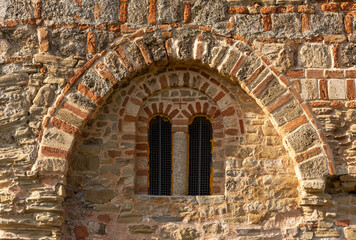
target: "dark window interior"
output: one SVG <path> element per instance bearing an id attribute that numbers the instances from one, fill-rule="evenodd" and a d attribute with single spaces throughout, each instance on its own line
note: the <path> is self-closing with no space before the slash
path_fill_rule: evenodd
<path id="1" fill-rule="evenodd" d="M 172 125 L 168 118 L 163 116 L 156 116 L 150 120 L 149 125 L 148 142 L 149 140 L 149 186 L 148 193 L 151 195 L 171 195 L 171 187 L 172 165 L 172 140 L 171 127 Z"/>
<path id="2" fill-rule="evenodd" d="M 189 168 L 188 191 L 188 195 L 211 195 L 211 188 L 210 184 L 212 160 L 212 125 L 210 121 L 205 117 L 195 117 L 193 121 L 189 126 Z"/>

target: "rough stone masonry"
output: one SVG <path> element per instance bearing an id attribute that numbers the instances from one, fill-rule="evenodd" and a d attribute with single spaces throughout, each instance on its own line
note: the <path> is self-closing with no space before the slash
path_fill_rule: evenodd
<path id="1" fill-rule="evenodd" d="M 351 0 L 63 0 L 0 0 L 0 239 L 66 239 L 294 239 L 356 239 L 356 102 L 355 98 L 356 58 L 356 3 Z M 148 196 L 148 120 L 162 113 L 172 121 L 173 151 L 172 196 Z M 188 124 L 195 115 L 205 115 L 213 122 L 211 196 L 187 196 L 187 174 Z"/>

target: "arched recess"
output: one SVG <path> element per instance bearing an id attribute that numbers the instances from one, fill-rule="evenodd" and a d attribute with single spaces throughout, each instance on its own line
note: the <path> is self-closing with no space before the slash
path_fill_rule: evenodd
<path id="1" fill-rule="evenodd" d="M 334 174 L 332 156 L 327 142 L 312 113 L 287 78 L 271 65 L 268 59 L 242 38 L 236 39 L 226 36 L 190 28 L 179 28 L 168 31 L 147 29 L 121 38 L 110 46 L 108 50 L 96 55 L 81 68 L 76 73 L 69 81 L 44 120 L 37 160 L 32 169 L 33 173 L 43 176 L 55 174 L 65 179 L 67 168 L 67 160 L 71 152 L 73 144 L 85 122 L 95 114 L 115 88 L 119 88 L 126 84 L 133 76 L 149 71 L 159 71 L 161 67 L 173 62 L 188 66 L 190 71 L 198 71 L 204 76 L 204 67 L 217 72 L 228 79 L 234 84 L 239 84 L 259 105 L 270 117 L 272 123 L 283 140 L 284 144 L 290 155 L 296 162 L 296 173 L 302 185 L 302 190 L 309 192 L 323 192 L 325 185 L 324 181 L 325 176 Z M 195 65 L 199 67 L 189 67 Z"/>

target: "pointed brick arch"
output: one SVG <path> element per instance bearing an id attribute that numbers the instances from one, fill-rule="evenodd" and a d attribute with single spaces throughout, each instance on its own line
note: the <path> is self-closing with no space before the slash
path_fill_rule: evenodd
<path id="1" fill-rule="evenodd" d="M 67 160 L 70 155 L 73 143 L 87 120 L 92 117 L 105 102 L 115 88 L 119 88 L 128 82 L 131 78 L 149 70 L 157 71 L 164 66 L 171 63 L 179 63 L 188 66 L 197 65 L 202 68 L 208 68 L 229 79 L 234 84 L 239 84 L 259 105 L 269 116 L 274 126 L 281 137 L 292 158 L 297 162 L 296 173 L 300 181 L 305 183 L 311 180 L 324 180 L 326 175 L 334 174 L 333 162 L 331 152 L 325 138 L 312 113 L 287 78 L 271 65 L 268 59 L 242 38 L 225 36 L 190 28 L 179 28 L 168 31 L 147 29 L 139 31 L 129 36 L 124 36 L 110 46 L 108 50 L 96 55 L 77 71 L 60 94 L 43 123 L 43 130 L 40 136 L 40 146 L 37 159 L 32 169 L 34 173 L 41 175 L 54 174 L 65 177 L 67 169 Z M 282 113 L 294 111 L 297 117 Z M 193 71 L 200 71 L 196 68 L 188 68 Z M 307 192 L 309 187 L 304 187 Z"/>

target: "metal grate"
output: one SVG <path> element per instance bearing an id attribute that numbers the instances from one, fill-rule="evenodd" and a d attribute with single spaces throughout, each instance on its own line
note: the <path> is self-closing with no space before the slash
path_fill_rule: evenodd
<path id="1" fill-rule="evenodd" d="M 196 117 L 193 121 L 189 126 L 189 166 L 188 189 L 188 195 L 210 195 L 211 193 L 210 179 L 212 162 L 212 126 L 210 121 L 205 117 Z"/>
<path id="2" fill-rule="evenodd" d="M 151 195 L 171 195 L 171 186 L 172 164 L 172 141 L 171 128 L 172 124 L 167 117 L 160 116 L 156 116 L 152 118 L 149 124 L 149 131 L 148 135 L 149 145 L 149 186 L 148 193 Z"/>

